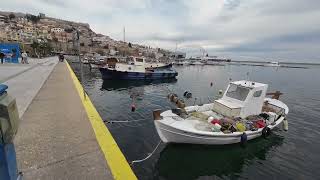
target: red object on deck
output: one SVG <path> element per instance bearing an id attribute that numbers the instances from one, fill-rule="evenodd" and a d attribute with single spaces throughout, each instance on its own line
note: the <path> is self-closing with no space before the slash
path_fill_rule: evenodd
<path id="1" fill-rule="evenodd" d="M 263 120 L 259 120 L 254 123 L 254 127 L 259 128 L 264 128 L 266 125 L 264 121 Z"/>
<path id="2" fill-rule="evenodd" d="M 210 122 L 213 124 L 217 124 L 216 123 L 220 125 L 220 120 L 218 119 L 214 119 Z"/>

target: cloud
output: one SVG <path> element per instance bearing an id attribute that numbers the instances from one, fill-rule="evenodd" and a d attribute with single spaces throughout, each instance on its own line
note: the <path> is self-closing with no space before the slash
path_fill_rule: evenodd
<path id="1" fill-rule="evenodd" d="M 320 41 L 318 32 L 320 32 L 320 10 L 320 0 L 283 0 L 279 1 L 257 0 L 92 0 L 88 1 L 76 0 L 32 0 L 26 1 L 12 0 L 2 2 L 0 9 L 8 11 L 16 11 L 36 13 L 43 12 L 50 16 L 77 21 L 88 22 L 95 31 L 108 35 L 116 39 L 122 39 L 123 26 L 126 26 L 126 36 L 129 41 L 175 50 L 176 42 L 181 50 L 200 55 L 199 49 L 203 48 L 211 54 L 231 55 L 264 57 L 278 57 L 291 59 L 305 57 L 318 62 L 320 49 L 318 45 Z"/>

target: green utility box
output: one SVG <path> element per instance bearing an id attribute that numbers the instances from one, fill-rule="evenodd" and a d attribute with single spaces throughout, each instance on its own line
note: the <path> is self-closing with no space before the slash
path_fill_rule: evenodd
<path id="1" fill-rule="evenodd" d="M 1 144 L 12 143 L 15 136 L 18 130 L 18 128 L 20 121 L 17 107 L 15 99 L 8 95 L 6 91 L 7 87 L 6 85 L 0 84 L 0 138 L 0 142 Z"/>

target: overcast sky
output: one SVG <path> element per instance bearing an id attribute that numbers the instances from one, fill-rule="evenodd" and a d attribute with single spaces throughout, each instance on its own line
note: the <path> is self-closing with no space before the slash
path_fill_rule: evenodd
<path id="1" fill-rule="evenodd" d="M 177 43 L 179 51 L 185 51 L 192 55 L 200 55 L 200 49 L 204 49 L 211 55 L 219 55 L 233 57 L 239 59 L 272 59 L 277 60 L 300 61 L 320 62 L 320 0 L 204 0 L 6 0 L 2 0 L 0 7 L 1 11 L 14 11 L 37 14 L 42 12 L 49 16 L 69 20 L 89 23 L 91 27 L 95 32 L 104 34 L 118 40 L 122 39 L 124 25 L 126 29 L 126 39 L 132 42 L 174 50 Z"/>

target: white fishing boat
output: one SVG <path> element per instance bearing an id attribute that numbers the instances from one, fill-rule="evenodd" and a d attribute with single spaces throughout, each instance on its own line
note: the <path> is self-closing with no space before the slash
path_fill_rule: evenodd
<path id="1" fill-rule="evenodd" d="M 196 60 L 192 60 L 190 63 L 190 65 L 204 65 L 204 63 L 200 61 Z"/>
<path id="2" fill-rule="evenodd" d="M 185 59 L 176 59 L 174 62 L 175 65 L 181 65 L 179 66 L 189 65 L 189 62 Z"/>
<path id="3" fill-rule="evenodd" d="M 270 62 L 266 64 L 263 66 L 276 67 L 280 67 L 280 66 L 279 62 Z"/>
<path id="4" fill-rule="evenodd" d="M 248 140 L 251 140 L 261 136 L 267 137 L 273 129 L 283 124 L 286 131 L 288 129 L 286 117 L 289 111 L 288 107 L 282 102 L 278 100 L 281 93 L 277 91 L 276 93 L 266 93 L 269 85 L 260 83 L 242 80 L 230 83 L 227 89 L 221 98 L 209 104 L 200 105 L 185 107 L 183 102 L 179 100 L 176 96 L 170 95 L 171 101 L 177 103 L 179 108 L 165 111 L 161 113 L 159 109 L 153 112 L 155 127 L 161 139 L 164 143 L 179 143 L 202 144 L 209 144 L 213 145 L 222 144 L 244 143 Z M 271 98 L 266 98 L 266 95 L 275 95 Z"/>

